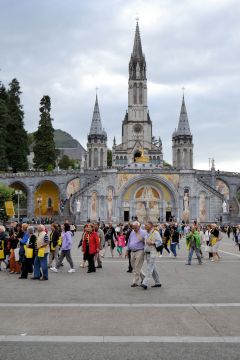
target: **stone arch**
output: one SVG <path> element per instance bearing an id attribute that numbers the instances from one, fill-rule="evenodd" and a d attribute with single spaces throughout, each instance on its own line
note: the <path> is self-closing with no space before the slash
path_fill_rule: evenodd
<path id="1" fill-rule="evenodd" d="M 157 206 L 156 202 L 159 202 L 159 215 L 156 220 L 156 214 L 155 212 L 153 221 L 158 221 L 158 217 L 162 221 L 166 221 L 166 211 L 170 212 L 174 217 L 179 218 L 179 205 L 178 194 L 176 190 L 172 184 L 165 178 L 160 176 L 154 175 L 142 174 L 128 180 L 123 186 L 120 192 L 119 196 L 119 200 L 118 207 L 123 211 L 129 211 L 129 216 L 136 216 L 136 199 L 134 199 L 134 194 L 136 194 L 136 190 L 142 188 L 140 187 L 148 185 L 157 190 L 160 195 L 161 193 L 161 199 L 153 200 L 154 204 L 150 205 Z M 167 197 L 162 195 L 161 190 L 165 195 L 167 192 Z M 120 218 L 124 218 L 123 214 L 120 214 Z M 143 219 L 144 222 L 147 219 Z"/>
<path id="2" fill-rule="evenodd" d="M 80 190 L 80 178 L 75 176 L 73 177 L 67 182 L 66 187 L 66 194 L 67 198 L 70 198 L 72 194 L 73 195 Z"/>
<path id="3" fill-rule="evenodd" d="M 224 200 L 229 201 L 230 195 L 230 190 L 229 186 L 225 181 L 220 178 L 217 178 L 216 181 L 216 190 L 224 196 Z"/>
<path id="4" fill-rule="evenodd" d="M 50 180 L 42 180 L 36 187 L 34 193 L 34 215 L 38 217 L 52 217 L 58 215 L 59 215 L 60 197 L 60 190 L 57 184 L 54 182 Z M 49 199 L 51 199 L 51 207 L 48 207 L 49 203 Z M 65 198 L 61 200 L 65 201 Z"/>

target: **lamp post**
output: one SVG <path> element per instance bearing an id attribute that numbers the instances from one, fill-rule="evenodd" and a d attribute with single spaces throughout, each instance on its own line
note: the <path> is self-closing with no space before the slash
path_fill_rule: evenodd
<path id="1" fill-rule="evenodd" d="M 15 194 L 17 195 L 17 200 L 18 198 L 17 203 L 17 210 L 18 218 L 18 222 L 19 224 L 20 216 L 20 203 L 19 205 L 20 199 L 20 195 L 22 195 L 22 191 L 20 190 L 15 190 Z"/>
<path id="2" fill-rule="evenodd" d="M 40 194 L 37 198 L 38 207 L 39 211 L 39 218 L 41 218 L 41 208 L 42 198 Z"/>

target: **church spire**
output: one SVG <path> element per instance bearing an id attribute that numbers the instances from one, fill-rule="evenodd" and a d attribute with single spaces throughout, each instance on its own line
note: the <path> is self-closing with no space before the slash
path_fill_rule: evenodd
<path id="1" fill-rule="evenodd" d="M 139 27 L 138 20 L 136 24 L 135 36 L 133 49 L 132 56 L 136 59 L 142 59 L 143 55 L 142 50 L 141 40 Z"/>
<path id="2" fill-rule="evenodd" d="M 99 109 L 98 100 L 97 94 L 96 93 L 96 98 L 95 103 L 92 120 L 90 131 L 90 135 L 101 135 L 103 134 L 103 130 L 102 126 L 100 113 Z"/>
<path id="3" fill-rule="evenodd" d="M 139 27 L 138 20 L 137 20 L 135 33 L 133 49 L 130 60 L 129 65 L 129 80 L 146 80 L 146 64 L 145 57 L 142 51 L 142 47 L 140 33 Z"/>
<path id="4" fill-rule="evenodd" d="M 184 93 L 183 95 L 181 109 L 178 126 L 177 130 L 175 134 L 178 135 L 191 135 L 191 133 L 188 118 L 185 102 Z"/>

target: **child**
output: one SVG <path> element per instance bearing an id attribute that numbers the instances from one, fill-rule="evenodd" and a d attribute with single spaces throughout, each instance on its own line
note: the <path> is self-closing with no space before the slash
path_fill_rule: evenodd
<path id="1" fill-rule="evenodd" d="M 122 230 L 117 236 L 117 251 L 119 255 L 119 257 L 123 258 L 122 257 L 122 250 L 124 246 L 125 248 L 125 235 L 124 237 Z"/>

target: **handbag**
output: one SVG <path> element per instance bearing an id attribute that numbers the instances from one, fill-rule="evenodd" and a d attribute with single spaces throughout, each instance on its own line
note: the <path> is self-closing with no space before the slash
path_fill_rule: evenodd
<path id="1" fill-rule="evenodd" d="M 4 258 L 4 250 L 2 249 L 0 249 L 0 260 L 3 260 Z"/>
<path id="2" fill-rule="evenodd" d="M 31 259 L 33 258 L 33 249 L 31 248 L 26 248 L 25 250 L 25 254 L 26 258 Z"/>
<path id="3" fill-rule="evenodd" d="M 208 245 L 206 245 L 205 248 L 205 252 L 212 252 L 212 247 Z"/>
<path id="4" fill-rule="evenodd" d="M 43 248 L 39 248 L 38 251 L 38 257 L 44 257 L 45 253 L 45 247 L 41 247 Z"/>
<path id="5" fill-rule="evenodd" d="M 16 248 L 15 250 L 14 248 L 14 253 L 15 261 L 19 261 L 20 258 L 19 255 L 20 248 Z"/>

